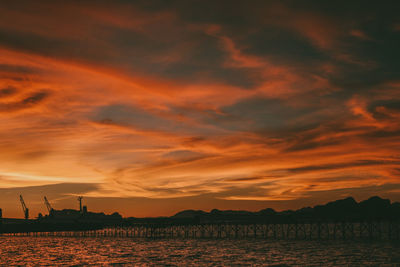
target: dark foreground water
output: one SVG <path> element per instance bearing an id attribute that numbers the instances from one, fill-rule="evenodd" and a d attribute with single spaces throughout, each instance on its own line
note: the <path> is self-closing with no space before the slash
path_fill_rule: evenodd
<path id="1" fill-rule="evenodd" d="M 400 244 L 383 242 L 355 242 L 333 241 L 328 242 L 308 241 L 227 240 L 136 240 L 125 238 L 67 238 L 45 237 L 0 237 L 0 266 L 21 265 L 47 265 L 51 266 L 58 265 L 117 265 L 158 266 L 162 265 L 183 266 L 244 266 L 372 266 L 400 266 Z"/>

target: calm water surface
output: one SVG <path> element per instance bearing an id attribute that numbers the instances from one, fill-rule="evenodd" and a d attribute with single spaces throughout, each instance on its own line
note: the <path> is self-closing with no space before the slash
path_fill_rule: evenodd
<path id="1" fill-rule="evenodd" d="M 166 265 L 175 266 L 275 266 L 400 266 L 400 243 L 372 242 L 349 242 L 339 241 L 329 242 L 307 241 L 277 241 L 255 240 L 143 240 L 123 238 L 67 238 L 45 237 L 0 237 L 0 265 L 4 266 L 17 265 L 29 266 L 46 265 L 50 266 L 59 265 L 121 265 L 154 266 Z"/>

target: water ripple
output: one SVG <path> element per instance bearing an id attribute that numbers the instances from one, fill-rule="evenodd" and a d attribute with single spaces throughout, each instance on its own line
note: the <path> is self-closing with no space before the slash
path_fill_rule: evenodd
<path id="1" fill-rule="evenodd" d="M 118 238 L 66 238 L 44 237 L 0 237 L 0 265 L 47 266 L 61 265 L 76 266 L 98 265 L 107 266 L 119 266 L 123 265 L 144 266 L 248 266 L 337 266 L 341 265 L 350 266 L 400 266 L 400 243 L 333 241 L 329 242 L 307 241 L 238 240 L 154 240 Z"/>

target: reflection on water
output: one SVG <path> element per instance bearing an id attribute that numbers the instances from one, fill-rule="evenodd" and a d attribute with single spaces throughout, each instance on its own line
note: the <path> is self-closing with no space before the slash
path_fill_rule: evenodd
<path id="1" fill-rule="evenodd" d="M 127 264 L 132 265 L 176 265 L 180 266 L 197 265 L 207 266 L 212 265 L 261 265 L 284 266 L 288 265 L 325 266 L 366 266 L 371 265 L 400 266 L 400 243 L 372 242 L 357 242 L 333 241 L 329 242 L 307 241 L 240 240 L 144 240 L 122 238 L 118 239 L 93 238 L 9 237 L 0 237 L 0 265 L 109 265 Z"/>

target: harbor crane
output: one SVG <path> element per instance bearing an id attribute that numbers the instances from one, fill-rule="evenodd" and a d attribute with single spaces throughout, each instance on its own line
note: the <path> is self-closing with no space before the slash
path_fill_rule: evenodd
<path id="1" fill-rule="evenodd" d="M 45 204 L 48 210 L 50 216 L 52 214 L 54 210 L 51 206 L 46 196 L 44 196 L 44 198 Z"/>
<path id="2" fill-rule="evenodd" d="M 29 218 L 29 210 L 26 205 L 22 196 L 21 194 L 20 196 L 20 200 L 23 210 L 25 219 L 28 220 Z"/>

